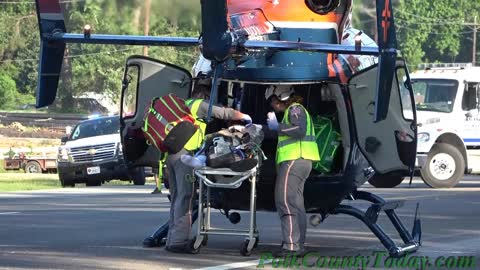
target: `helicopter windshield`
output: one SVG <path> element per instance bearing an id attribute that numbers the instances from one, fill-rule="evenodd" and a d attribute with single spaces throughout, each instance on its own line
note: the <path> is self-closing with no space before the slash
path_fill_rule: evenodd
<path id="1" fill-rule="evenodd" d="M 454 80 L 438 79 L 414 79 L 413 82 L 413 88 L 415 95 L 415 100 L 416 106 L 418 111 L 429 111 L 449 113 L 452 112 L 457 91 L 458 87 L 458 81 Z"/>

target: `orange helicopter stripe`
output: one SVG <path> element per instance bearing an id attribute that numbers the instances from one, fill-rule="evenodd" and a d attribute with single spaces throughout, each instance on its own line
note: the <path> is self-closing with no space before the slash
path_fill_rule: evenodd
<path id="1" fill-rule="evenodd" d="M 328 77 L 334 77 L 336 76 L 336 72 L 333 66 L 333 61 L 332 63 L 333 55 L 332 53 L 328 53 L 327 56 L 327 65 L 329 73 Z"/>
<path id="2" fill-rule="evenodd" d="M 298 0 L 282 0 L 278 1 L 272 0 L 227 0 L 228 12 L 230 15 L 258 9 L 262 10 L 268 20 L 272 21 L 309 22 L 330 22 L 337 23 L 337 17 L 335 13 L 331 12 L 325 15 L 320 15 L 310 10 L 304 3 L 300 4 Z"/>

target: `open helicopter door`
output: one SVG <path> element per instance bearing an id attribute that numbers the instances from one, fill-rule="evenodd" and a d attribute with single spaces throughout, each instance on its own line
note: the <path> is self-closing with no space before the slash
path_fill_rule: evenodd
<path id="1" fill-rule="evenodd" d="M 397 60 L 390 94 L 388 111 L 384 120 L 378 122 L 374 122 L 375 106 L 376 84 L 379 65 L 376 65 L 353 76 L 349 82 L 351 99 L 357 134 L 357 140 L 361 150 L 377 173 L 383 174 L 396 171 L 406 174 L 411 174 L 414 168 L 415 162 L 417 138 L 416 127 L 416 117 L 413 93 L 408 74 L 405 62 L 401 60 Z"/>
<path id="2" fill-rule="evenodd" d="M 191 89 L 191 84 L 192 78 L 190 73 L 184 69 L 164 62 L 141 56 L 131 56 L 127 60 L 122 86 L 120 117 L 121 129 L 120 129 L 125 161 L 129 167 L 143 166 L 158 167 L 158 163 L 160 156 L 160 152 L 152 145 L 147 144 L 142 132 L 143 122 L 145 111 L 150 105 L 152 99 L 172 93 L 181 98 L 187 98 Z"/>

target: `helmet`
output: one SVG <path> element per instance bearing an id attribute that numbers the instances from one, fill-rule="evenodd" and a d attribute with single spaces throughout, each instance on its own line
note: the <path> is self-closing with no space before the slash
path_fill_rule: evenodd
<path id="1" fill-rule="evenodd" d="M 294 92 L 293 86 L 291 85 L 272 85 L 267 88 L 267 89 L 265 93 L 265 99 L 267 100 L 273 96 L 274 94 L 279 100 L 283 101 L 287 101 Z"/>
<path id="2" fill-rule="evenodd" d="M 194 65 L 192 71 L 194 77 L 198 77 L 210 75 L 210 74 L 212 70 L 211 65 L 211 61 L 205 58 L 204 58 L 202 54 L 200 54 L 199 58 L 195 64 Z"/>

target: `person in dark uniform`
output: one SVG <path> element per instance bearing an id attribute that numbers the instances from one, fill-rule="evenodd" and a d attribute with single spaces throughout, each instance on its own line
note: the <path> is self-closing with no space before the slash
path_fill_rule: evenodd
<path id="1" fill-rule="evenodd" d="M 267 122 L 269 129 L 278 131 L 278 141 L 276 157 L 277 174 L 275 188 L 275 204 L 281 220 L 282 236 L 282 250 L 275 256 L 284 256 L 292 254 L 299 256 L 303 256 L 305 252 L 304 245 L 307 225 L 303 194 L 305 182 L 311 172 L 312 166 L 312 161 L 319 161 L 319 154 L 314 132 L 312 120 L 307 110 L 301 105 L 302 101 L 301 97 L 294 94 L 293 86 L 289 85 L 272 85 L 266 89 L 265 97 L 269 102 L 274 111 L 267 114 Z M 284 117 L 279 124 L 274 113 L 280 113 L 284 111 Z"/>

